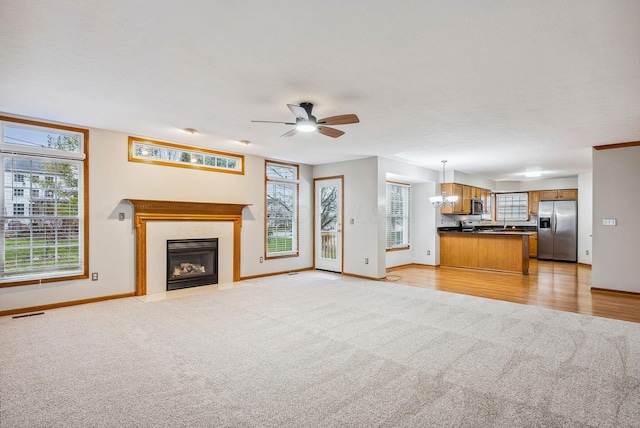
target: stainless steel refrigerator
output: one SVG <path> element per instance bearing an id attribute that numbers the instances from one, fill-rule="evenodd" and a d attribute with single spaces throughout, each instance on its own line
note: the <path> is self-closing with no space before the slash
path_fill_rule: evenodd
<path id="1" fill-rule="evenodd" d="M 564 200 L 562 201 L 540 201 L 538 211 L 538 259 L 554 260 L 576 262 L 577 260 L 577 201 L 573 200 Z"/>

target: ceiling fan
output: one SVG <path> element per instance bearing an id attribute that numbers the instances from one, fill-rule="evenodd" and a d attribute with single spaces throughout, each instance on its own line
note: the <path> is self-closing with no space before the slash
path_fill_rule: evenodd
<path id="1" fill-rule="evenodd" d="M 317 120 L 312 114 L 313 104 L 308 102 L 303 102 L 299 106 L 290 104 L 287 105 L 296 118 L 296 122 L 288 122 L 266 121 L 252 120 L 252 122 L 269 123 L 278 123 L 295 126 L 295 128 L 282 135 L 282 137 L 289 137 L 301 132 L 317 132 L 324 135 L 335 138 L 339 137 L 345 133 L 340 130 L 326 126 L 324 125 L 342 125 L 356 123 L 360 122 L 356 114 L 350 114 L 333 116 Z"/>

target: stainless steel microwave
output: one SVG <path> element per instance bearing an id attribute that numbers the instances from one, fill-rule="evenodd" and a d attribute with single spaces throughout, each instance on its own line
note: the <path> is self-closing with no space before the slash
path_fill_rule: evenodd
<path id="1" fill-rule="evenodd" d="M 475 215 L 480 215 L 484 213 L 483 201 L 480 199 L 471 199 L 471 210 L 470 214 Z"/>

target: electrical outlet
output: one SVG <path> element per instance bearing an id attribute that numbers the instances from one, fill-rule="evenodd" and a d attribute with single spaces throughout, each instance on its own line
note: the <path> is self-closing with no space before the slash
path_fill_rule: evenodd
<path id="1" fill-rule="evenodd" d="M 351 218 L 349 222 L 349 223 L 353 225 L 355 222 L 354 218 Z"/>
<path id="2" fill-rule="evenodd" d="M 586 250 L 586 255 L 589 255 L 589 250 Z"/>
<path id="3" fill-rule="evenodd" d="M 431 255 L 430 254 L 430 250 L 427 250 L 427 256 Z"/>
<path id="4" fill-rule="evenodd" d="M 98 274 L 99 273 L 95 272 L 91 274 L 91 280 L 94 281 L 98 281 Z"/>
<path id="5" fill-rule="evenodd" d="M 125 219 L 125 214 L 124 212 L 120 212 L 119 215 L 119 221 L 124 221 Z"/>
<path id="6" fill-rule="evenodd" d="M 259 258 L 259 262 L 262 263 L 263 263 L 264 260 L 262 256 Z"/>
<path id="7" fill-rule="evenodd" d="M 616 226 L 617 222 L 615 218 L 604 218 L 606 219 L 602 219 L 602 225 L 605 226 Z"/>
<path id="8" fill-rule="evenodd" d="M 369 259 L 367 258 L 365 258 L 365 264 L 369 264 Z"/>

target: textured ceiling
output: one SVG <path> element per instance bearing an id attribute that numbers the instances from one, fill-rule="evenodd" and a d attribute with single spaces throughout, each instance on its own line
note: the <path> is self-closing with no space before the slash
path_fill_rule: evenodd
<path id="1" fill-rule="evenodd" d="M 541 170 L 543 178 L 574 176 L 591 169 L 591 146 L 640 140 L 640 0 L 501 1 L 267 1 L 65 1 L 3 0 L 0 5 L 0 112 L 118 131 L 146 137 L 315 165 L 376 155 L 441 170 L 441 159 L 448 159 L 447 168 L 494 180 L 522 180 L 527 170 Z M 293 117 L 285 104 L 312 101 L 317 118 L 349 113 L 359 114 L 360 124 L 336 126 L 347 133 L 337 140 L 314 133 L 281 138 L 290 126 L 249 122 L 255 120 L 290 121 Z M 187 127 L 200 131 L 193 136 L 180 131 Z M 248 147 L 233 141 L 242 139 L 252 141 Z"/>

